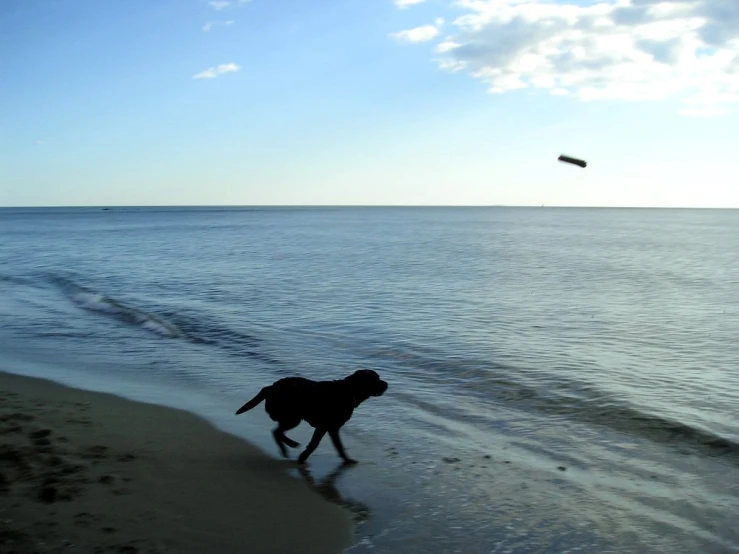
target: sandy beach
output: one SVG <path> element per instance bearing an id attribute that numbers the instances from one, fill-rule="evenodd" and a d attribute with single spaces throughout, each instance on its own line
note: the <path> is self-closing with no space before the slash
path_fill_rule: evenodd
<path id="1" fill-rule="evenodd" d="M 237 438 L 219 431 L 204 420 L 183 411 L 128 401 L 112 395 L 70 389 L 47 381 L 0 373 L 0 553 L 26 554 L 59 552 L 149 554 L 170 553 L 338 553 L 351 542 L 351 519 L 345 511 L 325 500 L 307 485 L 287 475 L 283 464 Z"/>

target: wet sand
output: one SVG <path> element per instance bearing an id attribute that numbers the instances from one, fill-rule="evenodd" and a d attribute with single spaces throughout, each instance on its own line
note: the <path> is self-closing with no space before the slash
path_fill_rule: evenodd
<path id="1" fill-rule="evenodd" d="M 351 519 L 348 513 L 320 496 L 305 483 L 286 475 L 284 462 L 275 460 L 240 439 L 221 432 L 202 419 L 179 410 L 128 401 L 115 396 L 72 389 L 49 382 L 0 372 L 0 553 L 29 554 L 59 552 L 149 554 L 172 553 L 338 553 L 351 542 Z"/>

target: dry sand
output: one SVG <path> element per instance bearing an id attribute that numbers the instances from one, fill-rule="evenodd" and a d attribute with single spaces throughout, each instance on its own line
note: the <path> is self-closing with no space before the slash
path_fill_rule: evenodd
<path id="1" fill-rule="evenodd" d="M 307 484 L 287 476 L 284 463 L 269 457 L 236 437 L 220 432 L 204 420 L 182 411 L 128 401 L 114 396 L 67 388 L 47 381 L 0 373 L 0 553 L 117 553 L 134 554 L 175 553 L 222 554 L 253 553 L 338 553 L 352 541 L 350 515 L 312 491 Z"/>

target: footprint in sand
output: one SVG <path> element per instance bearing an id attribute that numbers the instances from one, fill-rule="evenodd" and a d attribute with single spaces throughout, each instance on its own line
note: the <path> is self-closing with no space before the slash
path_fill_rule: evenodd
<path id="1" fill-rule="evenodd" d="M 57 467 L 62 466 L 65 462 L 65 461 L 62 457 L 55 455 L 51 455 L 53 456 L 50 456 L 44 460 L 45 464 L 46 465 L 52 467 Z"/>
<path id="2" fill-rule="evenodd" d="M 81 512 L 74 515 L 74 525 L 82 527 L 90 527 L 93 523 L 97 523 L 101 521 L 101 517 L 88 512 Z"/>
<path id="3" fill-rule="evenodd" d="M 92 422 L 88 419 L 78 418 L 68 418 L 66 421 L 69 423 L 82 425 L 86 426 L 90 426 Z"/>
<path id="4" fill-rule="evenodd" d="M 40 430 L 31 431 L 33 432 L 29 433 L 29 437 L 35 440 L 40 439 L 44 439 L 48 437 L 53 433 L 50 429 L 38 429 Z"/>
<path id="5" fill-rule="evenodd" d="M 122 455 L 118 456 L 117 460 L 120 462 L 130 462 L 135 460 L 136 456 L 132 454 L 124 454 L 126 455 Z"/>
<path id="6" fill-rule="evenodd" d="M 18 412 L 13 413 L 8 415 L 0 418 L 1 421 L 24 421 L 28 422 L 32 421 L 36 418 L 31 415 Z"/>
<path id="7" fill-rule="evenodd" d="M 81 472 L 87 469 L 85 465 L 81 464 L 73 464 L 69 463 L 71 464 L 66 464 L 60 469 L 59 474 L 66 476 L 76 474 Z"/>
<path id="8" fill-rule="evenodd" d="M 43 486 L 39 492 L 37 498 L 40 502 L 47 503 L 52 503 L 56 502 L 59 496 L 59 490 L 54 486 L 48 485 L 50 486 Z"/>
<path id="9" fill-rule="evenodd" d="M 104 459 L 108 457 L 107 452 L 109 447 L 101 445 L 96 445 L 86 449 L 86 451 L 82 454 L 82 458 L 86 459 L 99 460 Z"/>

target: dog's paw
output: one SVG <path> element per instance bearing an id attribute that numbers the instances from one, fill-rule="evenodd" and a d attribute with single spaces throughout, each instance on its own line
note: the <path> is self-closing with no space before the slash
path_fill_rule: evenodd
<path id="1" fill-rule="evenodd" d="M 289 437 L 284 437 L 283 442 L 288 446 L 292 448 L 300 447 L 300 443 L 291 439 L 287 438 Z"/>
<path id="2" fill-rule="evenodd" d="M 348 458 L 344 458 L 344 462 L 342 462 L 346 465 L 353 465 L 358 463 L 358 461 L 347 457 Z"/>

